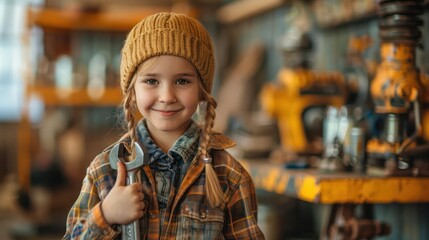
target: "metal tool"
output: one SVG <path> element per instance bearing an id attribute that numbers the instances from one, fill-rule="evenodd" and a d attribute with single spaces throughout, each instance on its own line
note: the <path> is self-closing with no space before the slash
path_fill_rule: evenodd
<path id="1" fill-rule="evenodd" d="M 345 239 L 349 240 L 362 239 L 372 239 L 379 236 L 388 236 L 392 231 L 392 227 L 386 223 L 381 222 L 374 219 L 373 206 L 370 204 L 362 204 L 360 207 L 360 215 L 356 214 L 356 209 L 360 206 L 357 204 L 334 204 L 331 209 L 330 215 L 326 226 L 322 230 L 323 236 L 327 236 L 327 239 L 332 240 Z"/>
<path id="2" fill-rule="evenodd" d="M 123 151 L 119 151 L 124 149 L 123 143 L 117 143 L 111 150 L 109 156 L 109 161 L 112 168 L 113 169 L 117 170 L 117 162 L 120 161 L 123 163 L 126 168 L 127 172 L 126 185 L 130 185 L 134 183 L 139 181 L 138 176 L 137 178 L 137 173 L 143 165 L 145 161 L 144 160 L 145 155 L 142 149 L 138 143 L 135 143 L 135 150 L 136 154 L 134 159 L 130 161 L 124 161 L 123 155 Z M 140 240 L 139 220 L 136 220 L 130 224 L 122 225 L 122 235 L 121 240 Z"/>

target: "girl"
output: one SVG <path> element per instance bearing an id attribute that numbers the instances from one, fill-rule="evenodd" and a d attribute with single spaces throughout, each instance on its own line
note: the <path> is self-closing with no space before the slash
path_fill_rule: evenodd
<path id="1" fill-rule="evenodd" d="M 109 147 L 95 158 L 88 168 L 80 195 L 68 214 L 66 234 L 63 239 L 114 239 L 120 236 L 120 225 L 139 220 L 141 239 L 265 239 L 257 224 L 257 208 L 254 186 L 250 176 L 240 164 L 224 150 L 235 145 L 225 136 L 212 131 L 215 114 L 216 100 L 210 95 L 214 73 L 214 56 L 211 38 L 205 28 L 197 21 L 182 14 L 166 13 L 158 13 L 142 20 L 129 32 L 122 51 L 121 74 L 121 89 L 124 96 L 123 105 L 128 131 L 120 141 L 127 146 L 124 154 L 133 155 L 135 142 L 146 149 L 150 160 L 141 167 L 140 182 L 125 187 L 126 171 L 124 165 L 118 162 L 118 172 L 112 169 L 109 163 Z M 200 127 L 192 118 L 199 106 L 205 106 L 204 117 L 204 124 Z M 138 121 L 138 116 L 145 116 Z"/>

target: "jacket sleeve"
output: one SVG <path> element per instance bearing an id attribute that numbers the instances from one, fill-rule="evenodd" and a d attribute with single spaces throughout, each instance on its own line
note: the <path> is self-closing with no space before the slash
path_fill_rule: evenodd
<path id="1" fill-rule="evenodd" d="M 253 182 L 250 176 L 244 168 L 242 168 L 242 176 L 239 181 L 239 183 L 229 199 L 226 208 L 226 228 L 224 233 L 225 239 L 265 239 L 264 236 L 257 223 L 257 205 L 255 189 Z"/>
<path id="2" fill-rule="evenodd" d="M 76 201 L 71 208 L 68 215 L 67 220 L 66 232 L 63 239 L 75 239 L 73 240 L 82 239 L 114 239 L 120 233 L 107 224 L 101 210 L 101 202 L 94 179 L 100 179 L 101 174 L 96 178 L 94 172 L 96 172 L 102 168 L 96 158 L 91 164 L 87 170 L 87 173 L 84 179 L 80 193 Z"/>

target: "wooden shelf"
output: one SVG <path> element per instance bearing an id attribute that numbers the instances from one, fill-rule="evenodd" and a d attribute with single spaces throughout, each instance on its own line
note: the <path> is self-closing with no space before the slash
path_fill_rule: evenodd
<path id="1" fill-rule="evenodd" d="M 91 13 L 78 11 L 55 9 L 28 9 L 28 21 L 30 25 L 36 25 L 45 28 L 49 28 L 67 30 L 86 30 L 109 31 L 121 31 L 123 32 L 128 31 L 139 21 L 145 17 L 158 12 L 165 11 L 172 11 L 171 7 L 154 6 L 150 7 L 144 7 L 125 9 L 108 10 Z M 191 7 L 187 15 L 195 17 L 197 16 L 197 11 Z"/>
<path id="2" fill-rule="evenodd" d="M 119 87 L 115 88 L 106 88 L 98 97 L 93 97 L 89 94 L 87 89 L 62 89 L 51 87 L 31 87 L 29 90 L 29 96 L 38 96 L 43 102 L 47 106 L 88 106 L 86 107 L 95 106 L 117 106 L 121 103 L 122 97 L 121 91 Z"/>
<path id="3" fill-rule="evenodd" d="M 326 204 L 343 203 L 354 203 L 358 204 L 363 203 L 408 203 L 429 202 L 429 177 L 379 177 L 357 174 L 348 172 L 328 173 L 323 173 L 316 169 L 295 170 L 291 169 L 285 169 L 283 165 L 261 161 L 249 161 L 243 160 L 240 161 L 252 176 L 256 188 L 285 195 L 309 202 Z"/>
<path id="4" fill-rule="evenodd" d="M 226 5 L 222 7 L 217 10 L 216 15 L 218 21 L 224 24 L 231 24 L 262 13 L 270 10 L 285 4 L 290 0 L 242 0 L 240 1 L 235 1 Z"/>

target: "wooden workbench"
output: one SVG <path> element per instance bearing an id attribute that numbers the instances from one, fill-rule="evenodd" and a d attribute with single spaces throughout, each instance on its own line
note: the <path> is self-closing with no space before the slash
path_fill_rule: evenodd
<path id="1" fill-rule="evenodd" d="M 337 236 L 334 230 L 346 226 L 345 224 L 351 219 L 358 219 L 353 212 L 357 205 L 365 206 L 364 209 L 365 215 L 372 219 L 374 218 L 373 209 L 373 205 L 396 203 L 404 204 L 409 203 L 429 203 L 429 177 L 388 177 L 372 176 L 350 172 L 322 172 L 317 169 L 285 169 L 284 164 L 276 163 L 272 163 L 262 160 L 239 160 L 242 164 L 249 172 L 253 179 L 256 189 L 284 195 L 305 201 L 305 202 L 325 204 L 329 206 L 329 215 L 322 219 L 319 238 L 324 240 L 327 239 L 346 239 Z M 404 237 L 396 225 L 397 221 L 390 219 L 385 222 L 392 227 L 394 232 L 388 233 L 390 239 L 398 239 Z M 420 231 L 410 228 L 408 230 L 415 234 L 412 239 L 421 239 L 417 236 L 427 236 Z M 358 224 L 352 227 L 359 227 L 359 233 L 365 232 L 368 228 L 366 230 Z M 407 235 L 405 229 L 403 234 Z M 412 218 L 417 217 L 411 214 Z"/>
<path id="2" fill-rule="evenodd" d="M 256 188 L 297 198 L 309 202 L 326 204 L 341 203 L 391 203 L 395 202 L 400 203 L 408 203 L 429 202 L 429 177 L 383 177 L 363 175 L 351 172 L 335 173 L 322 172 L 316 169 L 285 169 L 282 164 L 270 163 L 260 160 L 239 160 L 250 173 L 254 181 Z"/>

